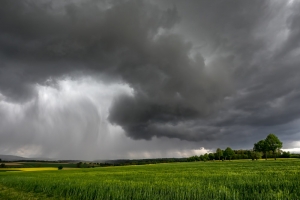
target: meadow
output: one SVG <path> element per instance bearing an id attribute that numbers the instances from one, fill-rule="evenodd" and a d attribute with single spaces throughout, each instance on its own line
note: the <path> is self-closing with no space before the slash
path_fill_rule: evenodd
<path id="1" fill-rule="evenodd" d="M 107 199 L 152 199 L 173 199 L 244 199 L 300 199 L 300 159 L 279 159 L 276 161 L 272 160 L 264 161 L 266 160 L 253 161 L 249 160 L 229 161 L 221 162 L 217 161 L 161 164 L 132 166 L 91 168 L 67 170 L 48 170 L 47 168 L 43 171 L 7 171 L 0 174 L 0 199 L 77 199 L 84 200 Z M 12 168 L 16 170 L 19 168 Z"/>

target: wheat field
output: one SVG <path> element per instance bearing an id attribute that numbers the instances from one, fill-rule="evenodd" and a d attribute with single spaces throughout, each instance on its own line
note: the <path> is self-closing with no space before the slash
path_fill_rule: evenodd
<path id="1" fill-rule="evenodd" d="M 103 167 L 86 169 L 66 170 L 57 170 L 42 168 L 38 171 L 32 171 L 6 172 L 0 173 L 0 184 L 1 188 L 0 195 L 0 199 L 76 199 L 85 200 L 108 199 L 147 199 L 151 200 L 158 199 L 168 199 L 172 200 L 177 199 L 263 199 L 300 199 L 300 159 L 282 159 L 276 161 L 272 160 L 264 161 L 266 160 L 252 161 L 248 160 L 219 162 L 220 161 L 208 162 L 177 163 L 134 166 L 112 167 Z"/>

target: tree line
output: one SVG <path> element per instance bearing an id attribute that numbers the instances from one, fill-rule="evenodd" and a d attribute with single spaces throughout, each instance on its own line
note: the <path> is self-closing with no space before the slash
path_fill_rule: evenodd
<path id="1" fill-rule="evenodd" d="M 296 158 L 300 158 L 299 154 L 292 154 L 288 152 L 281 151 L 282 146 L 282 142 L 279 140 L 277 136 L 273 134 L 269 134 L 266 138 L 266 139 L 258 141 L 259 142 L 255 143 L 253 149 L 249 150 L 234 150 L 229 147 L 228 147 L 224 150 L 218 148 L 215 153 L 207 153 L 203 155 L 198 156 L 196 155 L 188 158 L 187 161 L 191 162 L 194 161 L 200 161 L 219 160 L 225 161 L 223 160 L 242 159 L 250 159 L 255 160 L 263 158 L 267 159 L 268 158 L 273 158 L 276 160 L 277 157 L 284 158 L 289 158 L 293 157 Z"/>

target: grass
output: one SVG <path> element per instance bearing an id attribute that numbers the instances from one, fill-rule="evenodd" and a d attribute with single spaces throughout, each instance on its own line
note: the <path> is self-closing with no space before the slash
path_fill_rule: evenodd
<path id="1" fill-rule="evenodd" d="M 46 195 L 33 193 L 20 191 L 15 189 L 6 187 L 2 185 L 0 185 L 0 199 L 11 200 L 16 200 L 14 199 L 23 200 L 37 200 L 41 199 L 46 200 L 53 200 L 56 198 L 47 197 Z"/>
<path id="2" fill-rule="evenodd" d="M 16 173 L 12 172 L 0 173 L 0 185 L 3 187 L 29 194 L 31 195 L 36 194 L 36 199 L 44 199 L 44 197 L 58 199 L 106 199 L 197 199 L 293 199 L 300 199 L 300 159 L 282 159 L 277 161 L 269 160 L 252 161 L 248 160 L 244 161 L 208 162 L 179 163 L 136 166 L 112 167 L 69 170 L 39 171 L 29 171 Z"/>

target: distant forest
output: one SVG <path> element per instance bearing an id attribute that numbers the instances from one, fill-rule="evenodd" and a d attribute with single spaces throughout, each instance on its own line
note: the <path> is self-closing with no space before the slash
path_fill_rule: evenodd
<path id="1" fill-rule="evenodd" d="M 218 160 L 218 156 L 214 153 L 207 153 L 199 156 L 196 155 L 188 158 L 165 158 L 143 159 L 137 159 L 131 160 L 127 159 L 117 160 L 110 160 L 102 162 L 77 162 L 65 160 L 59 161 L 48 161 L 32 160 L 6 161 L 6 163 L 15 162 L 23 162 L 24 165 L 21 167 L 49 167 L 49 163 L 55 167 L 56 167 L 62 163 L 69 163 L 64 165 L 64 167 L 79 168 L 88 168 L 101 167 L 118 166 L 139 165 L 156 164 L 163 163 L 186 162 L 205 161 L 203 162 L 209 161 L 213 161 Z M 241 159 L 255 159 L 253 150 L 233 150 L 234 155 L 230 158 L 234 160 Z M 300 154 L 292 154 L 289 152 L 281 152 L 276 156 L 282 158 L 300 158 Z M 273 153 L 268 151 L 268 158 L 273 158 Z M 226 161 L 224 158 L 229 159 L 224 156 L 220 156 L 220 160 Z M 15 168 L 20 166 L 17 165 L 15 166 L 8 166 L 11 168 Z M 1 167 L 6 167 L 3 162 Z"/>

